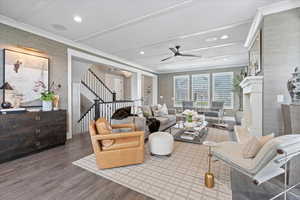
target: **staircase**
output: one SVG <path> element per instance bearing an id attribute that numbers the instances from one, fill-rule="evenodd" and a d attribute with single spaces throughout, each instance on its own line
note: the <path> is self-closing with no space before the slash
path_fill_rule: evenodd
<path id="1" fill-rule="evenodd" d="M 79 126 L 81 132 L 88 132 L 89 121 L 97 119 L 100 117 L 104 117 L 109 121 L 111 121 L 111 117 L 116 110 L 120 108 L 131 106 L 133 110 L 134 108 L 138 104 L 140 100 L 116 100 L 116 93 L 106 86 L 106 85 L 90 68 L 86 73 L 81 81 L 81 94 L 85 96 L 85 98 L 90 100 L 92 102 L 86 111 L 82 113 L 80 118 L 77 122 Z"/>

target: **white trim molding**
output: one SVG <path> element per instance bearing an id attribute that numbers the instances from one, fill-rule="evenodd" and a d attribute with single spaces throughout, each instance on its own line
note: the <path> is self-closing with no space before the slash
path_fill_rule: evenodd
<path id="1" fill-rule="evenodd" d="M 264 17 L 268 15 L 277 13 L 281 12 L 300 7 L 300 1 L 298 0 L 284 0 L 286 1 L 281 1 L 258 9 L 255 17 L 250 28 L 249 32 L 244 45 L 246 48 L 250 49 L 260 29 Z"/>
<path id="2" fill-rule="evenodd" d="M 142 70 L 147 71 L 152 73 L 156 73 L 156 72 L 145 67 L 128 61 L 119 57 L 109 54 L 106 53 L 95 48 L 93 48 L 87 45 L 80 43 L 74 41 L 55 34 L 49 32 L 39 28 L 32 26 L 28 24 L 22 23 L 11 18 L 7 17 L 3 15 L 0 15 L 0 23 L 2 23 L 6 25 L 32 33 L 37 35 L 66 45 L 75 48 L 85 51 L 103 58 L 111 60 L 115 62 Z"/>

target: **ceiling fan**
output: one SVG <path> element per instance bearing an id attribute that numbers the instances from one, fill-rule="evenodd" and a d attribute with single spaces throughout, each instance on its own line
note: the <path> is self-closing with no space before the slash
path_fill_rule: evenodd
<path id="1" fill-rule="evenodd" d="M 174 54 L 175 55 L 166 58 L 160 61 L 162 62 L 177 56 L 188 57 L 196 57 L 200 58 L 201 56 L 190 54 L 184 54 L 180 53 L 179 48 L 180 50 L 180 46 L 179 45 L 175 46 L 175 48 L 171 47 L 173 48 L 169 48 Z"/>

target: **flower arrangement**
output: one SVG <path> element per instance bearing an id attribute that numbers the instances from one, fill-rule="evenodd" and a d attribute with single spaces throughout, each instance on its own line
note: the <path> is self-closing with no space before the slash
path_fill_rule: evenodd
<path id="1" fill-rule="evenodd" d="M 195 111 L 187 109 L 188 110 L 186 110 L 182 113 L 187 116 L 187 122 L 191 123 L 193 121 L 193 117 L 199 116 L 197 115 L 199 114 Z"/>
<path id="2" fill-rule="evenodd" d="M 43 101 L 53 101 L 55 94 L 55 92 L 59 90 L 61 87 L 61 85 L 59 84 L 54 84 L 56 83 L 52 82 L 49 88 L 49 90 L 47 90 L 47 88 L 44 82 L 42 81 L 36 81 L 35 84 L 35 86 L 33 90 L 35 92 L 40 92 L 41 96 L 40 99 Z"/>

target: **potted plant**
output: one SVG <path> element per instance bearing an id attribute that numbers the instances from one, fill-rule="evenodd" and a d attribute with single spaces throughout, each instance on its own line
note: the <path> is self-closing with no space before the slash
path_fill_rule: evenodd
<path id="1" fill-rule="evenodd" d="M 235 113 L 235 119 L 237 124 L 241 124 L 241 121 L 243 113 L 242 114 L 243 108 L 242 109 L 243 103 L 243 91 L 240 85 L 241 81 L 242 82 L 246 75 L 244 71 L 242 70 L 240 74 L 235 76 L 233 80 L 233 92 L 238 95 L 239 101 L 239 108 Z"/>
<path id="2" fill-rule="evenodd" d="M 42 101 L 42 110 L 45 111 L 51 111 L 52 109 L 52 102 L 54 98 L 54 93 L 51 91 L 44 91 L 46 92 L 41 92 L 41 96 L 40 98 Z"/>
<path id="3" fill-rule="evenodd" d="M 196 112 L 192 110 L 188 110 L 188 109 L 184 111 L 183 114 L 186 115 L 186 120 L 188 123 L 192 123 L 193 121 L 193 117 L 197 116 L 197 112 Z"/>

